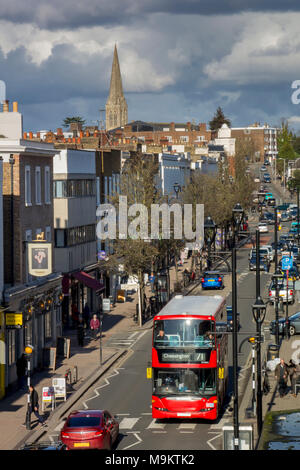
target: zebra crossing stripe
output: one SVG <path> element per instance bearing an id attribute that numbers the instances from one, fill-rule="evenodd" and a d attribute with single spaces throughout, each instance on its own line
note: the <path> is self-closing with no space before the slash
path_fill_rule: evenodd
<path id="1" fill-rule="evenodd" d="M 149 426 L 145 429 L 156 429 L 156 430 L 160 429 L 164 429 L 165 425 L 165 423 L 158 423 L 157 424 L 156 419 L 153 419 Z"/>
<path id="2" fill-rule="evenodd" d="M 194 430 L 196 426 L 196 423 L 181 423 L 177 429 L 181 430 L 186 429 L 190 429 Z"/>
<path id="3" fill-rule="evenodd" d="M 138 421 L 141 418 L 123 418 L 119 425 L 119 428 L 122 429 L 132 429 Z"/>

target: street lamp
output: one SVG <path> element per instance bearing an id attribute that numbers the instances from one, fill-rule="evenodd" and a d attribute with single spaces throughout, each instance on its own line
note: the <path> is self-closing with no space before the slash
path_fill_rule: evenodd
<path id="1" fill-rule="evenodd" d="M 233 236 L 234 246 L 235 246 L 236 239 L 236 235 L 239 230 L 240 226 L 241 223 L 244 216 L 244 211 L 240 203 L 237 203 L 232 210 L 233 221 L 234 229 L 234 238 Z"/>
<path id="2" fill-rule="evenodd" d="M 252 305 L 252 311 L 253 317 L 256 323 L 257 329 L 257 350 L 256 348 L 257 354 L 257 421 L 258 435 L 260 436 L 262 428 L 262 399 L 261 376 L 261 327 L 266 315 L 266 306 L 265 304 L 259 295 L 256 299 L 255 304 Z"/>
<path id="3" fill-rule="evenodd" d="M 34 350 L 33 346 L 28 344 L 25 348 L 24 351 L 27 361 L 27 385 L 28 389 L 27 398 L 27 408 L 25 421 L 26 425 L 26 429 L 29 430 L 31 429 L 31 411 L 30 409 L 31 405 L 30 394 L 30 390 L 29 388 L 31 384 L 30 380 L 31 360 L 32 355 Z"/>
<path id="4" fill-rule="evenodd" d="M 176 199 L 178 199 L 178 194 L 180 190 L 181 192 L 181 187 L 178 183 L 174 183 L 174 190 L 176 195 Z"/>
<path id="5" fill-rule="evenodd" d="M 282 272 L 278 269 L 276 269 L 276 270 L 272 277 L 272 280 L 275 284 L 275 303 L 274 301 L 275 307 L 275 331 L 276 345 L 279 346 L 279 312 L 278 308 L 279 302 L 279 292 L 280 288 L 279 287 L 279 281 L 283 280 L 283 276 Z"/>
<path id="6" fill-rule="evenodd" d="M 213 220 L 209 215 L 205 220 L 204 223 L 204 239 L 206 244 L 208 248 L 208 256 L 207 265 L 208 271 L 211 267 L 211 246 L 214 241 L 216 234 L 216 226 Z"/>
<path id="7" fill-rule="evenodd" d="M 237 293 L 236 258 L 236 253 L 235 238 L 241 223 L 244 213 L 244 211 L 240 203 L 237 203 L 234 207 L 232 211 L 233 227 L 234 228 L 233 233 L 232 262 L 232 315 L 233 325 L 232 340 L 233 346 L 232 350 L 233 354 L 233 373 L 234 395 L 234 408 L 233 412 L 234 424 L 234 449 L 239 451 L 239 424 L 238 401 L 238 362 L 237 339 L 238 326 L 237 319 Z"/>

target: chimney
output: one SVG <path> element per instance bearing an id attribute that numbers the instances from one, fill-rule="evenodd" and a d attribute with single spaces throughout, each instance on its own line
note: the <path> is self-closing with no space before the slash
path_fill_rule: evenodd
<path id="1" fill-rule="evenodd" d="M 191 131 L 191 122 L 187 122 L 187 127 L 188 131 Z"/>
<path id="2" fill-rule="evenodd" d="M 29 138 L 32 139 L 33 139 L 33 132 L 29 132 Z"/>
<path id="3" fill-rule="evenodd" d="M 37 132 L 37 138 L 40 139 L 40 132 Z"/>
<path id="4" fill-rule="evenodd" d="M 18 112 L 18 102 L 14 101 L 13 104 L 13 112 Z"/>
<path id="5" fill-rule="evenodd" d="M 23 139 L 26 140 L 27 138 L 27 132 L 24 132 L 23 135 Z"/>
<path id="6" fill-rule="evenodd" d="M 3 112 L 9 112 L 9 100 L 5 100 L 4 102 L 3 100 Z"/>

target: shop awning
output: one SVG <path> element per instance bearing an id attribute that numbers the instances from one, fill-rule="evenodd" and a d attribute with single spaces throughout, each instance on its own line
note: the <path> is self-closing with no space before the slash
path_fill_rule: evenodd
<path id="1" fill-rule="evenodd" d="M 104 290 L 104 285 L 94 278 L 88 274 L 82 271 L 80 272 L 72 273 L 72 277 L 76 279 L 81 283 L 92 289 L 97 292 L 100 292 Z"/>

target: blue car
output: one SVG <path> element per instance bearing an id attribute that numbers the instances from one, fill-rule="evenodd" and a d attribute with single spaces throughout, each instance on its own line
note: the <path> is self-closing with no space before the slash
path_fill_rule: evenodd
<path id="1" fill-rule="evenodd" d="M 217 272 L 215 271 L 206 271 L 201 279 L 202 290 L 203 289 L 223 289 L 224 287 L 223 277 Z"/>
<path id="2" fill-rule="evenodd" d="M 233 319 L 232 306 L 228 306 L 226 307 L 227 317 L 227 331 L 232 332 L 233 330 Z M 239 315 L 240 315 L 237 311 L 237 325 L 238 331 L 240 328 L 240 324 Z"/>
<path id="3" fill-rule="evenodd" d="M 270 266 L 270 261 L 269 261 L 264 257 L 260 257 L 259 264 L 260 262 L 260 270 L 262 270 L 266 272 L 269 272 Z M 249 261 L 249 271 L 256 270 L 256 254 L 254 253 L 253 252 L 252 256 Z"/>

